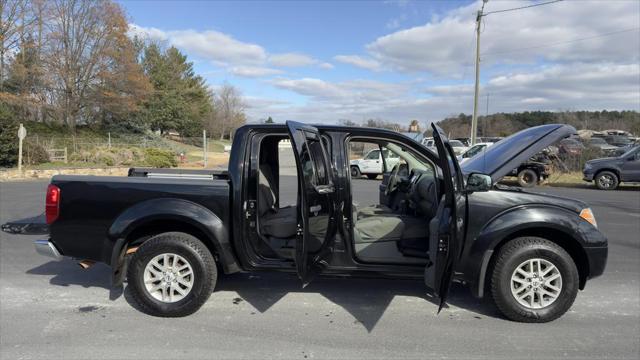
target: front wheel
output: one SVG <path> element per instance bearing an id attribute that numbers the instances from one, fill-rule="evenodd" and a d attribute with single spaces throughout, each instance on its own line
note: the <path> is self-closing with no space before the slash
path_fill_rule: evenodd
<path id="1" fill-rule="evenodd" d="M 616 189 L 619 183 L 619 179 L 615 173 L 608 171 L 602 171 L 596 175 L 595 179 L 595 183 L 598 189 L 603 190 L 612 190 Z"/>
<path id="2" fill-rule="evenodd" d="M 361 177 L 361 173 L 360 169 L 356 166 L 352 166 L 350 169 L 352 179 L 353 178 L 359 178 Z"/>
<path id="3" fill-rule="evenodd" d="M 534 323 L 541 323 L 551 321 L 563 315 L 572 305 L 577 295 L 579 280 L 577 268 L 571 256 L 560 246 L 546 239 L 535 237 L 520 237 L 512 240 L 501 248 L 497 255 L 491 276 L 491 293 L 494 301 L 500 312 L 510 319 L 516 321 Z"/>
<path id="4" fill-rule="evenodd" d="M 177 232 L 168 232 L 154 236 L 142 244 L 134 254 L 128 266 L 127 278 L 130 290 L 133 298 L 143 312 L 156 316 L 169 317 L 177 317 L 189 315 L 198 310 L 209 298 L 215 286 L 217 277 L 217 271 L 214 258 L 206 246 L 197 238 L 189 234 Z"/>

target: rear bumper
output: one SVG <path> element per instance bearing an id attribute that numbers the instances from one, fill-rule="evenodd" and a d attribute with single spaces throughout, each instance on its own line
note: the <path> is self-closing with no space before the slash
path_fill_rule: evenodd
<path id="1" fill-rule="evenodd" d="M 54 258 L 54 259 L 59 260 L 63 258 L 63 256 L 52 242 L 48 240 L 35 240 L 34 244 L 36 252 L 41 255 Z"/>

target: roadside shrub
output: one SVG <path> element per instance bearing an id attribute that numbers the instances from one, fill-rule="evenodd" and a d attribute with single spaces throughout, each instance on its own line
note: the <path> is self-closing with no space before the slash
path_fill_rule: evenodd
<path id="1" fill-rule="evenodd" d="M 17 166 L 18 150 L 18 139 L 17 135 L 19 124 L 14 119 L 10 111 L 4 105 L 0 104 L 0 167 L 10 167 Z"/>
<path id="2" fill-rule="evenodd" d="M 177 166 L 177 162 L 176 157 L 171 151 L 154 148 L 148 148 L 144 150 L 145 154 L 145 158 L 144 162 L 149 166 L 153 167 L 162 168 L 174 167 Z"/>
<path id="3" fill-rule="evenodd" d="M 99 163 L 105 164 L 107 166 L 113 166 L 117 164 L 118 164 L 118 156 L 108 149 L 100 149 L 96 152 L 95 157 L 95 161 Z"/>
<path id="4" fill-rule="evenodd" d="M 34 142 L 28 141 L 23 142 L 23 164 L 32 165 L 36 165 L 48 162 L 50 161 L 48 152 L 40 145 Z"/>
<path id="5" fill-rule="evenodd" d="M 128 166 L 143 163 L 144 161 L 144 153 L 142 149 L 131 147 L 114 147 L 110 148 L 106 147 L 99 147 L 94 149 L 78 151 L 70 155 L 69 160 L 73 162 L 78 162 L 95 163 L 108 166 Z"/>

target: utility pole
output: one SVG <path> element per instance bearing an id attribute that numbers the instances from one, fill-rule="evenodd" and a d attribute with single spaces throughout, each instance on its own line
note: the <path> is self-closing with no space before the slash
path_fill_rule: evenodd
<path id="1" fill-rule="evenodd" d="M 483 0 L 482 7 L 477 13 L 476 24 L 476 35 L 477 39 L 476 46 L 475 71 L 475 82 L 474 103 L 472 120 L 471 129 L 471 145 L 475 145 L 477 136 L 478 105 L 479 89 L 480 56 L 480 36 L 481 24 L 483 13 L 484 7 L 488 0 Z"/>
<path id="2" fill-rule="evenodd" d="M 487 124 L 489 108 L 489 98 L 490 94 L 488 92 L 486 95 L 486 108 L 485 117 L 483 122 L 483 126 L 482 133 L 483 137 L 489 136 L 487 134 Z"/>
<path id="3" fill-rule="evenodd" d="M 207 166 L 207 143 L 206 130 L 203 130 L 203 163 L 205 169 Z"/>

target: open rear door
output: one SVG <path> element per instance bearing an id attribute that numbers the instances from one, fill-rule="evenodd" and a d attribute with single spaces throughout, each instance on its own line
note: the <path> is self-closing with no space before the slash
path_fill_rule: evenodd
<path id="1" fill-rule="evenodd" d="M 466 196 L 463 191 L 464 183 L 463 176 L 458 165 L 455 154 L 442 130 L 436 125 L 432 124 L 434 138 L 439 158 L 439 165 L 442 170 L 444 187 L 442 197 L 436 215 L 430 223 L 429 246 L 429 257 L 430 261 L 425 270 L 425 284 L 431 288 L 440 299 L 439 312 L 445 303 L 457 261 L 463 248 L 466 224 Z"/>
<path id="2" fill-rule="evenodd" d="M 287 120 L 287 125 L 293 147 L 297 165 L 298 179 L 298 227 L 295 252 L 296 256 L 295 260 L 298 274 L 305 286 L 321 271 L 328 262 L 333 251 L 333 237 L 335 232 L 334 209 L 334 188 L 330 163 L 325 147 L 318 131 L 315 127 Z"/>

